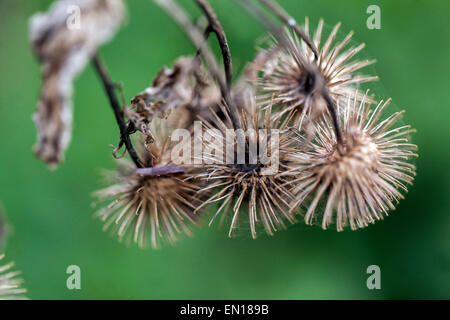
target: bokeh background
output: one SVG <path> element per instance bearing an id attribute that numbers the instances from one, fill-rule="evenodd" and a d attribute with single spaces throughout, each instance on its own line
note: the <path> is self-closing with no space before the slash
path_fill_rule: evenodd
<path id="1" fill-rule="evenodd" d="M 448 142 L 450 135 L 450 40 L 450 3 L 439 0 L 416 1 L 334 0 L 306 1 L 282 0 L 286 9 L 301 22 L 306 14 L 315 26 L 321 16 L 330 27 L 342 20 L 342 31 L 354 30 L 357 41 L 366 43 L 365 55 L 378 59 L 374 69 L 381 79 L 373 88 L 383 98 L 392 97 L 396 108 L 407 109 L 405 120 L 419 130 L 413 137 L 420 150 L 417 179 L 406 198 L 388 218 L 363 230 L 346 232 L 324 231 L 317 227 L 294 226 L 272 237 L 227 239 L 226 232 L 207 228 L 198 229 L 194 238 L 185 238 L 175 247 L 167 246 L 158 251 L 144 250 L 118 243 L 116 239 L 101 231 L 101 222 L 95 219 L 90 193 L 102 187 L 99 173 L 102 168 L 114 169 L 110 145 L 118 142 L 118 130 L 102 88 L 91 66 L 87 67 L 75 83 L 74 103 L 75 107 L 73 138 L 64 163 L 53 173 L 30 152 L 37 137 L 31 117 L 35 109 L 41 82 L 39 66 L 30 52 L 28 42 L 28 18 L 33 12 L 46 10 L 51 0 L 0 0 L 0 199 L 6 211 L 11 232 L 6 245 L 7 260 L 14 260 L 21 270 L 31 299 L 389 299 L 450 298 L 450 211 L 450 150 Z M 129 20 L 113 41 L 100 50 L 114 79 L 123 82 L 127 100 L 148 85 L 162 66 L 171 64 L 178 56 L 194 54 L 195 49 L 176 24 L 150 0 L 128 0 Z M 231 0 L 211 0 L 228 35 L 236 75 L 255 54 L 255 41 L 264 34 L 263 28 Z M 79 265 L 82 273 L 82 289 L 71 291 L 66 288 L 66 267 L 73 264 Z M 366 287 L 366 268 L 373 264 L 379 265 L 382 273 L 382 289 L 370 291 Z M 382 30 L 368 30 L 366 9 L 371 3 L 381 6 Z M 190 0 L 180 0 L 194 17 L 201 16 Z"/>

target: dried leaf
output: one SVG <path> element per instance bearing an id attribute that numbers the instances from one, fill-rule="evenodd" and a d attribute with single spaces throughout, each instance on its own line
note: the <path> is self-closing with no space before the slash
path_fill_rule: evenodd
<path id="1" fill-rule="evenodd" d="M 38 141 L 34 151 L 36 155 L 47 163 L 50 167 L 54 167 L 62 161 L 64 152 L 68 145 L 71 137 L 72 109 L 71 101 L 73 80 L 84 67 L 98 47 L 113 37 L 124 17 L 124 8 L 122 0 L 63 0 L 55 2 L 47 13 L 37 13 L 30 20 L 30 28 L 31 48 L 42 65 L 43 86 L 34 119 L 37 127 L 38 135 Z"/>
<path id="2" fill-rule="evenodd" d="M 219 90 L 212 80 L 207 77 L 200 64 L 200 60 L 192 57 L 180 57 L 175 61 L 172 69 L 165 67 L 160 71 L 154 80 L 152 86 L 147 88 L 132 99 L 130 107 L 126 109 L 126 115 L 137 130 L 141 132 L 150 142 L 152 138 L 151 134 L 147 126 L 155 117 L 166 118 L 172 127 L 188 127 L 196 120 L 198 115 L 203 115 L 220 102 L 221 96 Z"/>
<path id="3" fill-rule="evenodd" d="M 154 80 L 152 86 L 147 88 L 141 93 L 134 97 L 131 102 L 131 107 L 128 116 L 138 130 L 147 135 L 147 124 L 151 122 L 156 116 L 165 117 L 173 108 L 187 105 L 192 100 L 193 90 L 191 83 L 191 78 L 194 72 L 194 68 L 199 65 L 194 62 L 194 58 L 182 57 L 176 60 L 172 69 L 164 67 L 158 74 Z"/>

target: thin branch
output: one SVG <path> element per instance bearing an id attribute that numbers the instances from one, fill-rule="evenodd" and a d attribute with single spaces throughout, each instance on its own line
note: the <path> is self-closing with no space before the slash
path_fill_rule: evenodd
<path id="1" fill-rule="evenodd" d="M 337 111 L 336 105 L 333 99 L 330 95 L 328 91 L 326 86 L 324 85 L 322 89 L 321 93 L 327 104 L 327 107 L 332 119 L 335 130 L 336 137 L 338 146 L 338 151 L 340 151 L 339 146 L 343 146 L 343 141 Z"/>
<path id="2" fill-rule="evenodd" d="M 109 99 L 111 107 L 113 110 L 120 132 L 120 141 L 123 142 L 131 158 L 135 164 L 137 168 L 142 168 L 142 162 L 140 161 L 137 153 L 133 147 L 131 140 L 129 136 L 129 129 L 125 121 L 123 111 L 119 103 L 114 91 L 115 85 L 110 78 L 105 67 L 102 62 L 98 55 L 94 55 L 92 60 L 94 67 L 101 79 L 106 93 Z"/>
<path id="3" fill-rule="evenodd" d="M 218 84 L 223 98 L 225 100 L 226 106 L 229 110 L 231 120 L 235 129 L 241 128 L 241 123 L 238 114 L 238 110 L 231 98 L 230 92 L 225 80 L 224 81 L 223 76 L 219 69 L 218 65 L 212 52 L 208 45 L 204 40 L 203 34 L 199 31 L 197 27 L 193 25 L 184 11 L 177 3 L 172 0 L 154 0 L 157 4 L 165 10 L 183 29 L 197 48 L 199 49 L 208 68 Z"/>
<path id="4" fill-rule="evenodd" d="M 260 7 L 248 0 L 234 0 L 237 2 L 243 7 L 261 23 L 274 36 L 278 43 L 278 47 L 288 48 L 292 54 L 295 61 L 301 69 L 306 69 L 308 72 L 310 68 L 311 70 L 309 61 L 293 46 L 292 42 L 287 39 L 283 29 L 275 25 L 268 17 L 267 13 L 263 11 Z"/>
<path id="5" fill-rule="evenodd" d="M 209 24 L 208 25 L 205 29 L 204 34 L 203 32 L 204 38 L 204 40 L 207 41 L 211 32 L 212 32 L 211 27 Z M 201 53 L 200 49 L 197 49 L 195 57 L 198 58 L 199 58 L 199 57 Z"/>
<path id="6" fill-rule="evenodd" d="M 226 81 L 229 90 L 231 88 L 232 70 L 232 60 L 230 51 L 225 32 L 223 28 L 214 11 L 210 5 L 207 0 L 195 0 L 197 4 L 201 9 L 204 13 L 208 21 L 208 26 L 205 31 L 205 40 L 207 40 L 210 32 L 215 33 L 220 47 L 223 59 Z"/>
<path id="7" fill-rule="evenodd" d="M 316 61 L 318 58 L 318 52 L 317 48 L 314 43 L 302 28 L 297 25 L 296 20 L 285 11 L 279 4 L 274 1 L 270 0 L 258 0 L 276 15 L 281 20 L 286 24 L 290 26 L 299 37 L 304 40 L 313 52 Z"/>

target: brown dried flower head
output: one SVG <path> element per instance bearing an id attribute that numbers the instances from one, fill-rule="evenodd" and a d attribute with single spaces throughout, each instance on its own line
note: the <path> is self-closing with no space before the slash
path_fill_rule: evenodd
<path id="1" fill-rule="evenodd" d="M 194 212 L 199 203 L 196 194 L 200 187 L 196 183 L 195 178 L 191 173 L 191 168 L 174 167 L 171 158 L 171 150 L 172 144 L 164 126 L 155 126 L 151 128 L 155 138 L 152 144 L 145 150 L 141 152 L 145 167 L 137 170 L 131 161 L 125 160 L 119 160 L 119 169 L 111 175 L 114 184 L 107 188 L 96 192 L 95 196 L 102 200 L 111 200 L 110 204 L 99 212 L 100 218 L 105 222 L 104 230 L 110 229 L 113 233 L 117 233 L 120 240 L 132 240 L 141 247 L 146 247 L 149 238 L 153 248 L 157 249 L 165 241 L 174 244 L 181 233 L 192 235 L 190 227 L 197 224 L 200 214 Z"/>
<path id="2" fill-rule="evenodd" d="M 283 45 L 274 38 L 274 45 L 268 50 L 262 51 L 255 66 L 262 75 L 256 82 L 261 92 L 259 98 L 262 105 L 268 105 L 273 103 L 279 106 L 279 110 L 275 113 L 275 118 L 285 117 L 293 122 L 294 126 L 301 127 L 309 119 L 313 120 L 317 118 L 327 109 L 320 91 L 321 86 L 325 85 L 332 98 L 337 101 L 354 92 L 355 85 L 376 80 L 377 76 L 357 75 L 357 71 L 375 62 L 374 60 L 350 60 L 363 49 L 364 44 L 346 49 L 354 32 L 349 33 L 341 42 L 335 43 L 340 23 L 335 26 L 326 41 L 322 40 L 324 21 L 320 20 L 312 40 L 320 53 L 316 61 L 313 52 L 304 41 L 299 39 L 296 34 L 286 29 L 286 40 L 288 45 Z M 308 18 L 305 18 L 305 32 L 309 37 L 309 27 Z M 319 79 L 314 73 L 321 75 Z M 358 98 L 363 97 L 359 93 Z M 306 60 L 307 64 L 301 62 Z"/>
<path id="3" fill-rule="evenodd" d="M 55 167 L 62 159 L 71 137 L 72 113 L 71 97 L 73 88 L 72 83 L 77 74 L 81 71 L 100 45 L 108 41 L 115 33 L 120 25 L 124 15 L 124 8 L 121 0 L 63 0 L 55 2 L 47 13 L 39 13 L 33 16 L 30 21 L 30 34 L 32 50 L 42 65 L 43 86 L 34 119 L 38 130 L 38 141 L 35 151 L 36 155 L 43 160 L 51 167 Z M 80 19 L 78 24 L 70 21 L 70 8 L 79 8 Z"/>
<path id="4" fill-rule="evenodd" d="M 343 145 L 338 145 L 333 127 L 328 117 L 324 116 L 314 124 L 316 134 L 313 140 L 298 136 L 305 148 L 292 155 L 299 174 L 295 184 L 296 199 L 292 207 L 297 209 L 300 204 L 308 208 L 304 219 L 308 225 L 321 218 L 323 230 L 335 222 L 338 231 L 342 231 L 348 225 L 352 230 L 365 227 L 369 224 L 381 219 L 403 198 L 402 191 L 407 192 L 407 186 L 412 184 L 415 174 L 415 166 L 408 161 L 416 155 L 417 146 L 409 142 L 408 135 L 414 131 L 409 125 L 398 126 L 397 122 L 404 111 L 394 113 L 381 121 L 383 112 L 391 100 L 382 101 L 373 109 L 367 99 L 367 92 L 359 103 L 356 91 L 353 96 L 349 96 L 344 106 L 340 103 L 338 110 L 342 131 Z"/>
<path id="5" fill-rule="evenodd" d="M 27 291 L 26 289 L 22 288 L 23 280 L 19 278 L 20 272 L 18 271 L 12 271 L 12 267 L 13 269 L 15 263 L 11 262 L 5 265 L 0 265 L 0 300 L 19 300 L 26 299 L 24 295 Z M 0 262 L 4 258 L 4 254 L 0 254 Z"/>
<path id="6" fill-rule="evenodd" d="M 249 228 L 253 238 L 257 238 L 257 231 L 261 226 L 267 234 L 273 235 L 275 231 L 286 228 L 286 224 L 293 224 L 295 220 L 293 215 L 289 212 L 289 204 L 294 198 L 289 189 L 285 187 L 286 183 L 295 177 L 290 173 L 291 168 L 287 161 L 288 155 L 293 152 L 293 140 L 288 129 L 280 126 L 279 122 L 271 119 L 270 109 L 266 109 L 266 115 L 260 108 L 256 108 L 254 98 L 250 98 L 246 106 L 238 106 L 241 128 L 234 132 L 228 111 L 222 106 L 225 117 L 224 122 L 217 116 L 214 123 L 204 122 L 204 129 L 215 130 L 216 134 L 211 135 L 211 139 L 203 137 L 203 141 L 210 141 L 203 146 L 203 171 L 199 176 L 209 185 L 201 191 L 215 190 L 213 195 L 198 208 L 215 203 L 219 205 L 211 220 L 210 226 L 221 212 L 220 226 L 224 223 L 225 219 L 231 219 L 228 236 L 232 237 L 239 230 Z M 215 145 L 223 146 L 223 150 L 211 150 L 209 143 L 215 139 Z M 239 161 L 239 152 L 245 157 L 245 161 Z M 221 156 L 217 157 L 217 153 L 226 155 L 227 161 Z M 263 161 L 262 155 L 271 158 Z M 227 135 L 227 131 L 234 133 L 231 137 Z M 273 161 L 277 161 L 275 170 Z M 228 159 L 231 153 L 233 159 Z"/>

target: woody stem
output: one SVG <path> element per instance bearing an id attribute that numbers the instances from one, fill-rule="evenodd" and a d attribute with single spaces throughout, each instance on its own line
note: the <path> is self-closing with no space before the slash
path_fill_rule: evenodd
<path id="1" fill-rule="evenodd" d="M 338 146 L 342 146 L 343 141 L 342 136 L 337 110 L 336 105 L 333 98 L 330 95 L 326 87 L 327 86 L 323 86 L 322 91 L 321 93 L 326 102 L 328 110 L 331 116 L 333 124 L 335 130 L 336 138 Z"/>
<path id="2" fill-rule="evenodd" d="M 115 86 L 107 72 L 106 68 L 97 53 L 92 59 L 93 65 L 101 80 L 113 111 L 120 131 L 120 143 L 124 144 L 132 160 L 137 168 L 143 168 L 142 163 L 139 158 L 137 153 L 132 144 L 129 134 L 129 130 L 124 118 L 123 110 L 120 106 L 119 102 L 114 92 Z"/>
<path id="3" fill-rule="evenodd" d="M 258 0 L 270 10 L 281 20 L 286 24 L 290 26 L 299 37 L 307 44 L 314 54 L 315 60 L 319 59 L 318 58 L 318 52 L 317 48 L 313 42 L 303 29 L 298 26 L 295 19 L 288 14 L 281 6 L 274 1 L 270 0 Z"/>
<path id="4" fill-rule="evenodd" d="M 223 59 L 226 81 L 228 89 L 231 87 L 232 71 L 232 60 L 230 51 L 225 32 L 222 26 L 215 13 L 210 5 L 207 0 L 195 0 L 197 4 L 201 9 L 205 15 L 208 21 L 208 26 L 205 32 L 205 39 L 208 39 L 209 33 L 212 32 L 216 35 L 221 51 Z"/>
<path id="5" fill-rule="evenodd" d="M 180 25 L 200 52 L 209 70 L 219 86 L 223 98 L 229 111 L 231 120 L 235 129 L 241 128 L 241 125 L 237 108 L 232 100 L 229 88 L 220 71 L 215 58 L 211 50 L 208 45 L 204 40 L 203 34 L 199 31 L 197 27 L 192 24 L 189 18 L 181 7 L 173 0 L 153 0 L 159 5 Z"/>

